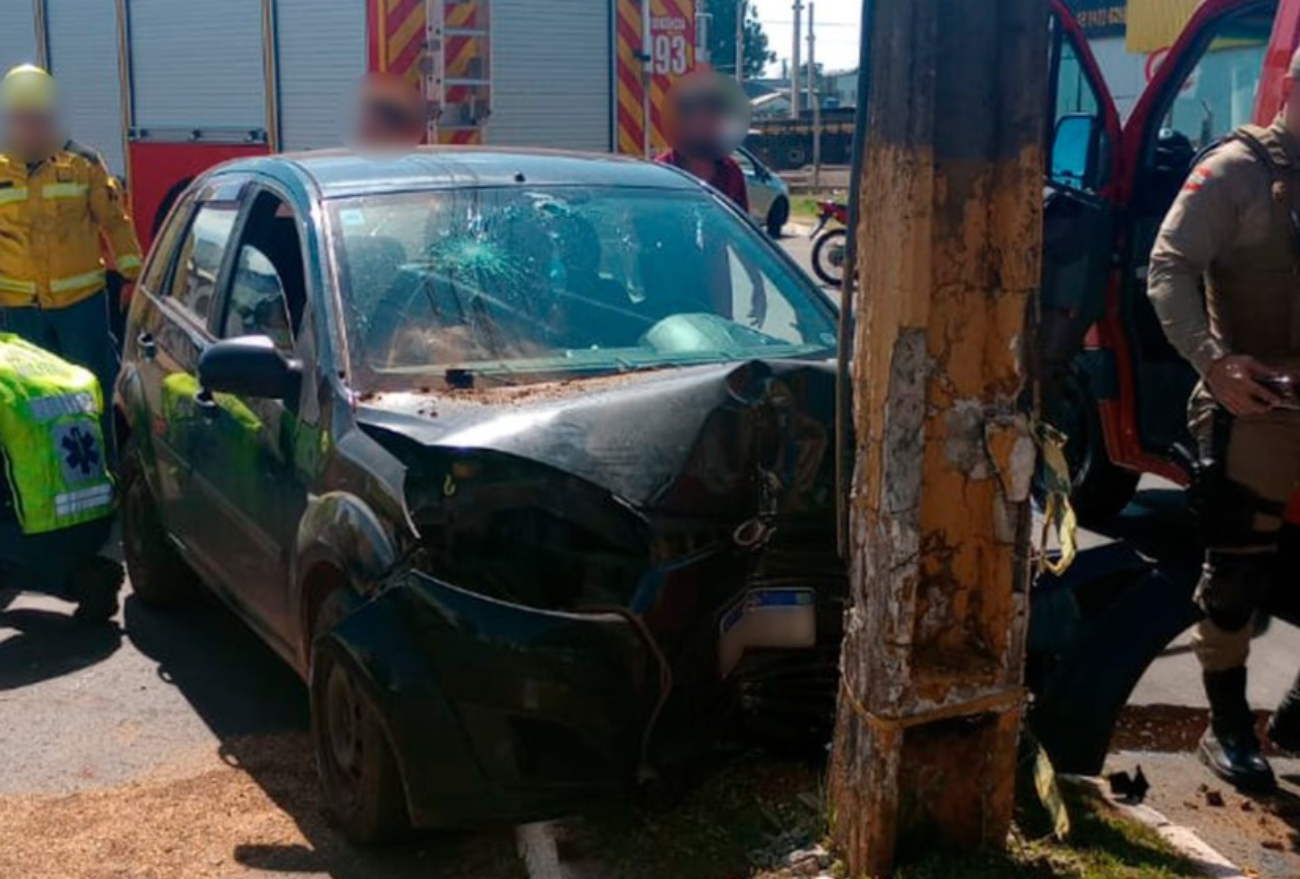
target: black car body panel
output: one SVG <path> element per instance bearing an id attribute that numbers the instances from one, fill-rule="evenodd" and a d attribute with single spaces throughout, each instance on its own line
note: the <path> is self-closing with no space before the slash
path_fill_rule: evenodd
<path id="1" fill-rule="evenodd" d="M 245 160 L 209 173 L 181 197 L 170 224 L 186 230 L 202 210 L 238 210 L 229 245 L 207 274 L 176 285 L 178 237 L 163 229 L 132 309 L 118 399 L 147 483 L 174 543 L 210 587 L 309 679 L 315 650 L 327 650 L 369 689 L 402 772 L 409 815 L 418 827 L 533 820 L 578 809 L 704 747 L 727 725 L 745 721 L 771 735 L 825 740 L 832 722 L 846 581 L 834 549 L 834 366 L 827 358 L 705 357 L 703 365 L 634 366 L 619 375 L 487 379 L 468 389 L 433 372 L 395 390 L 365 390 L 350 369 L 328 200 L 480 187 L 623 186 L 639 193 L 660 189 L 735 216 L 737 233 L 790 273 L 791 263 L 712 192 L 674 170 L 615 158 L 485 151 L 424 150 L 406 157 L 361 157 L 342 152 Z M 202 356 L 230 335 L 227 317 L 247 241 L 271 259 L 279 282 L 300 284 L 299 304 L 287 292 L 291 353 L 302 387 L 282 400 L 204 392 Z M 318 632 L 316 608 L 341 583 L 355 594 L 355 611 Z M 800 620 L 795 636 L 746 633 L 749 616 L 767 614 Z M 790 275 L 813 311 L 833 321 L 833 312 L 810 283 Z M 270 231 L 298 236 L 303 271 L 286 259 Z M 183 300 L 199 287 L 213 291 L 202 315 Z M 268 193 L 283 204 L 254 221 L 246 219 Z M 264 268 L 244 297 L 274 288 Z"/>
<path id="2" fill-rule="evenodd" d="M 577 808 L 585 798 L 630 784 L 638 768 L 672 762 L 712 739 L 711 733 L 740 718 L 772 738 L 816 740 L 828 734 L 833 712 L 845 582 L 833 552 L 831 422 L 834 379 L 829 363 L 754 362 L 527 389 L 452 398 L 405 395 L 377 397 L 358 414 L 362 426 L 407 464 L 407 493 L 422 545 L 379 590 L 378 596 L 330 637 L 364 669 L 387 713 L 403 714 L 411 692 L 388 672 L 413 661 L 428 664 L 420 680 L 437 681 L 437 699 L 451 702 L 456 719 L 436 735 L 466 740 L 483 772 L 481 796 L 493 814 L 521 821 Z M 806 590 L 815 597 L 818 643 L 796 651 L 753 652 L 719 675 L 718 643 L 723 619 L 753 590 Z M 391 620 L 391 604 L 422 636 L 368 644 Z M 432 754 L 425 744 L 408 751 L 395 733 L 396 748 L 413 778 Z M 461 820 L 456 814 L 436 816 L 436 823 Z"/>

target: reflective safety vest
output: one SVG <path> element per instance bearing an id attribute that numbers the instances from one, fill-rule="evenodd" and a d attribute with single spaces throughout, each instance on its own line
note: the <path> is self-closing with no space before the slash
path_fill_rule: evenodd
<path id="1" fill-rule="evenodd" d="M 114 487 L 106 466 L 100 419 L 104 403 L 95 375 L 11 334 L 0 333 L 0 439 L 17 517 L 23 533 L 31 535 L 55 531 L 108 516 L 114 509 Z"/>

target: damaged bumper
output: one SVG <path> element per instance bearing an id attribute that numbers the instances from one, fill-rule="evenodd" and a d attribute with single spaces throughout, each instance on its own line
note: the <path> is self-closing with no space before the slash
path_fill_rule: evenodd
<path id="1" fill-rule="evenodd" d="M 833 713 L 840 602 L 810 590 L 817 643 L 802 649 L 750 649 L 724 674 L 716 670 L 709 686 L 663 653 L 641 619 L 627 612 L 560 613 L 507 603 L 460 589 L 413 569 L 394 575 L 373 599 L 345 620 L 318 645 L 351 667 L 377 704 L 402 773 L 412 822 L 421 828 L 532 822 L 588 809 L 595 800 L 625 794 L 646 766 L 674 760 L 709 743 L 725 722 L 770 717 L 769 732 L 779 737 L 828 732 Z M 719 632 L 735 614 L 735 606 L 720 609 L 708 635 L 687 651 L 691 667 L 699 668 L 700 652 L 718 651 Z"/>
<path id="2" fill-rule="evenodd" d="M 406 785 L 412 823 L 424 827 L 472 825 L 493 822 L 526 822 L 572 810 L 590 797 L 616 793 L 626 783 L 641 754 L 643 737 L 662 691 L 661 672 L 649 644 L 633 620 L 619 613 L 567 614 L 532 609 L 487 599 L 411 571 L 396 575 L 379 594 L 329 634 L 325 644 L 358 672 L 380 709 Z"/>

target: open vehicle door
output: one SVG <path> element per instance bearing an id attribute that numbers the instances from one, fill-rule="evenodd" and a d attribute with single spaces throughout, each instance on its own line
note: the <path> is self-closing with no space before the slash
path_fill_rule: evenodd
<path id="1" fill-rule="evenodd" d="M 1124 506 L 1136 485 L 1137 475 L 1110 465 L 1097 404 L 1097 394 L 1079 360 L 1091 329 L 1105 316 L 1122 214 L 1121 158 L 1124 154 L 1119 114 L 1083 32 L 1063 2 L 1051 2 L 1047 150 L 1048 162 L 1045 192 L 1043 278 L 1037 355 L 1043 381 L 1043 417 L 1067 436 L 1066 456 L 1073 480 L 1072 499 L 1082 520 L 1103 518 Z"/>
<path id="2" fill-rule="evenodd" d="M 1051 176 L 1045 225 L 1044 322 L 1070 320 L 1076 307 L 1080 321 L 1096 315 L 1097 325 L 1067 339 L 1084 343 L 1072 363 L 1056 362 L 1068 379 L 1062 386 L 1095 396 L 1094 405 L 1076 409 L 1075 424 L 1103 424 L 1106 442 L 1086 451 L 1093 461 L 1136 482 L 1139 471 L 1180 476 L 1169 451 L 1186 436 L 1186 406 L 1196 375 L 1168 343 L 1146 295 L 1147 256 L 1161 224 L 1200 153 L 1250 119 L 1266 122 L 1278 110 L 1279 92 L 1259 75 L 1286 62 L 1300 35 L 1300 1 L 1274 0 L 1203 0 L 1153 76 L 1112 147 L 1120 151 L 1107 166 L 1115 176 L 1088 189 Z M 1192 598 L 1200 568 L 1199 547 L 1190 539 L 1180 551 L 1166 542 L 1153 548 L 1151 529 L 1121 531 L 1126 540 L 1084 552 L 1065 576 L 1039 578 L 1033 592 L 1027 680 L 1035 695 L 1028 718 L 1059 771 L 1090 774 L 1101 770 L 1115 719 L 1152 661 L 1198 617 Z M 1110 211 L 1112 247 L 1082 256 L 1059 244 L 1051 199 L 1061 193 L 1096 212 Z M 1104 253 L 1107 263 L 1101 283 L 1077 295 L 1068 267 Z M 1062 107 L 1068 59 L 1063 48 L 1053 62 L 1057 124 L 1070 115 Z M 1062 5 L 1053 2 L 1053 24 L 1065 37 L 1080 36 Z M 1044 400 L 1049 420 L 1069 414 L 1067 394 Z M 1071 156 L 1069 139 L 1054 138 L 1053 165 Z M 1091 66 L 1083 44 L 1071 45 L 1085 70 Z M 1108 500 L 1116 512 L 1127 498 L 1116 490 Z M 1105 90 L 1094 80 L 1092 96 L 1103 105 Z M 1076 449 L 1080 435 L 1058 421 Z M 1081 487 L 1074 473 L 1079 496 L 1098 498 Z M 1071 205 L 1064 215 L 1070 223 L 1078 209 Z M 1065 349 L 1042 352 L 1068 358 Z M 1048 308 L 1064 311 L 1049 319 Z M 1078 107 L 1089 112 L 1086 96 Z"/>

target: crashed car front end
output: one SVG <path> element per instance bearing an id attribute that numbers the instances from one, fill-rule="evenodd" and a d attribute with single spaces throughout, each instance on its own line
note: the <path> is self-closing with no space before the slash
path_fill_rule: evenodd
<path id="1" fill-rule="evenodd" d="M 533 820 L 584 808 L 691 756 L 737 725 L 783 741 L 825 741 L 833 714 L 846 579 L 833 550 L 833 368 L 827 363 L 750 361 L 645 376 L 619 377 L 500 395 L 469 394 L 439 400 L 436 419 L 422 394 L 391 395 L 361 413 L 365 431 L 406 465 L 407 503 L 420 538 L 372 599 L 331 634 L 328 647 L 353 665 L 381 707 L 405 778 L 410 815 L 422 827 Z"/>

